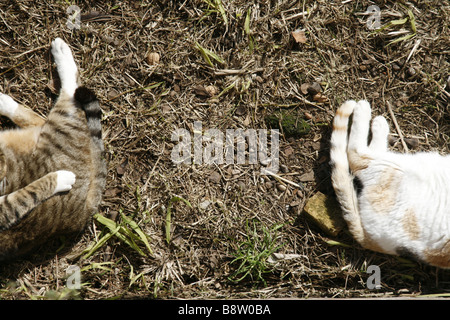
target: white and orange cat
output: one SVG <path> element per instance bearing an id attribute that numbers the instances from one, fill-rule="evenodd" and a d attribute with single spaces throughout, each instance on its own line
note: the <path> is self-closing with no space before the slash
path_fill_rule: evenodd
<path id="1" fill-rule="evenodd" d="M 418 152 L 413 154 L 404 154 L 388 151 L 388 139 L 389 129 L 386 119 L 380 115 L 374 118 L 371 125 L 372 139 L 368 142 L 371 113 L 370 104 L 366 101 L 347 101 L 337 111 L 334 119 L 330 153 L 332 168 L 332 183 L 350 231 L 356 240 L 365 248 L 384 253 L 398 255 L 406 255 L 431 265 L 443 268 L 450 268 L 450 156 L 442 156 L 437 153 Z M 352 123 L 349 131 L 349 118 L 353 113 Z"/>

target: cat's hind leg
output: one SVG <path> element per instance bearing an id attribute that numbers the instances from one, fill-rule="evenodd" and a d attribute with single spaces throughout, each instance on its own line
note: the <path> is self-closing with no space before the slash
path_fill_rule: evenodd
<path id="1" fill-rule="evenodd" d="M 353 114 L 353 119 L 350 131 L 347 151 L 350 171 L 354 174 L 358 176 L 358 172 L 367 168 L 372 158 L 370 149 L 368 147 L 368 139 L 371 116 L 371 110 L 370 105 L 366 100 L 361 100 L 355 106 Z"/>
<path id="2" fill-rule="evenodd" d="M 33 127 L 38 127 L 42 126 L 46 121 L 36 113 L 30 109 L 20 104 L 15 101 L 9 96 L 5 94 L 0 93 L 0 114 L 9 118 L 17 125 L 22 128 Z"/>
<path id="3" fill-rule="evenodd" d="M 78 73 L 78 69 L 73 57 L 71 50 L 67 44 L 60 38 L 56 38 L 51 45 L 51 50 L 57 69 L 61 84 L 61 91 L 67 94 L 72 97 L 79 84 Z"/>
<path id="4" fill-rule="evenodd" d="M 13 100 L 10 96 L 0 93 L 0 114 L 9 118 L 22 129 L 18 130 L 7 130 L 0 132 L 0 143 L 4 146 L 12 149 L 19 153 L 25 154 L 33 151 L 39 136 L 41 129 L 45 122 L 46 121 L 36 113 Z"/>
<path id="5" fill-rule="evenodd" d="M 370 104 L 364 100 L 360 100 L 356 105 L 354 109 L 353 116 L 353 120 L 349 137 L 348 149 L 355 151 L 359 153 L 367 150 L 368 142 L 369 128 L 371 117 L 371 111 Z"/>
<path id="6" fill-rule="evenodd" d="M 376 116 L 372 122 L 371 130 L 372 134 L 372 139 L 370 143 L 369 148 L 372 152 L 377 153 L 387 152 L 388 142 L 389 126 L 386 120 L 383 116 Z"/>

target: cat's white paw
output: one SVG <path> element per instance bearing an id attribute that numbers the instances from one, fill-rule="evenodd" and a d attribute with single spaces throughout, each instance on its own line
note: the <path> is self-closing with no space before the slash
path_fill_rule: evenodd
<path id="1" fill-rule="evenodd" d="M 389 133 L 389 126 L 386 120 L 383 116 L 378 116 L 374 118 L 372 122 L 372 134 L 378 136 L 386 137 Z"/>
<path id="2" fill-rule="evenodd" d="M 76 177 L 74 173 L 70 171 L 62 170 L 58 170 L 60 171 L 56 171 L 57 177 L 57 184 L 54 192 L 56 195 L 56 193 L 68 191 L 72 189 L 72 185 L 76 182 Z"/>
<path id="3" fill-rule="evenodd" d="M 389 126 L 386 120 L 383 116 L 378 116 L 373 119 L 371 128 L 372 134 L 372 139 L 370 143 L 369 148 L 374 152 L 385 152 L 388 146 L 388 142 Z"/>
<path id="4" fill-rule="evenodd" d="M 0 114 L 8 117 L 11 118 L 14 114 L 18 107 L 18 103 L 15 101 L 9 96 L 5 94 L 0 93 Z"/>
<path id="5" fill-rule="evenodd" d="M 355 117 L 359 117 L 363 118 L 361 120 L 363 121 L 369 119 L 370 121 L 371 117 L 371 107 L 369 102 L 365 100 L 361 100 L 357 102 L 354 112 L 355 112 Z"/>
<path id="6" fill-rule="evenodd" d="M 55 62 L 61 83 L 61 89 L 67 92 L 71 96 L 73 95 L 77 87 L 77 74 L 78 70 L 72 54 L 71 50 L 67 44 L 60 38 L 56 38 L 56 39 L 52 41 L 51 47 L 51 51 Z"/>

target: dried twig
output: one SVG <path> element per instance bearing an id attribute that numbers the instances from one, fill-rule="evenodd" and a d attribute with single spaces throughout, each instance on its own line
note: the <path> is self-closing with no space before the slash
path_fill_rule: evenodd
<path id="1" fill-rule="evenodd" d="M 393 122 L 397 132 L 399 136 L 403 147 L 405 152 L 408 153 L 409 151 L 409 150 L 404 140 L 404 138 L 401 130 L 399 126 L 395 116 L 392 109 L 391 105 L 389 101 L 386 101 L 387 106 Z"/>

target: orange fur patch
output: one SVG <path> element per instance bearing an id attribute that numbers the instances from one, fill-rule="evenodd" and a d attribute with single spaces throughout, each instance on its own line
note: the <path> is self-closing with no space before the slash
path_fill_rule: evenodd
<path id="1" fill-rule="evenodd" d="M 420 234 L 420 229 L 414 209 L 410 208 L 406 210 L 402 219 L 402 224 L 403 228 L 408 236 L 410 240 L 416 240 L 419 238 Z"/>
<path id="2" fill-rule="evenodd" d="M 391 168 L 386 168 L 380 175 L 378 183 L 368 186 L 365 193 L 374 211 L 380 214 L 387 214 L 392 210 L 396 203 L 397 194 L 398 190 L 401 180 L 396 170 Z"/>
<path id="3" fill-rule="evenodd" d="M 18 129 L 14 130 L 14 129 L 8 131 L 4 131 L 0 133 L 0 139 L 2 144 L 11 149 L 15 150 L 15 152 L 23 154 L 31 153 L 34 149 L 41 129 L 40 127 L 32 127 L 25 129 Z"/>
<path id="4" fill-rule="evenodd" d="M 359 154 L 354 150 L 348 150 L 349 167 L 352 173 L 357 173 L 357 172 L 368 168 L 369 165 L 371 160 L 373 160 L 372 158 L 367 155 L 363 154 Z"/>
<path id="5" fill-rule="evenodd" d="M 439 267 L 444 268 L 450 268 L 450 240 L 446 242 L 446 244 L 440 249 L 429 249 L 424 251 L 425 260 L 426 262 Z"/>

